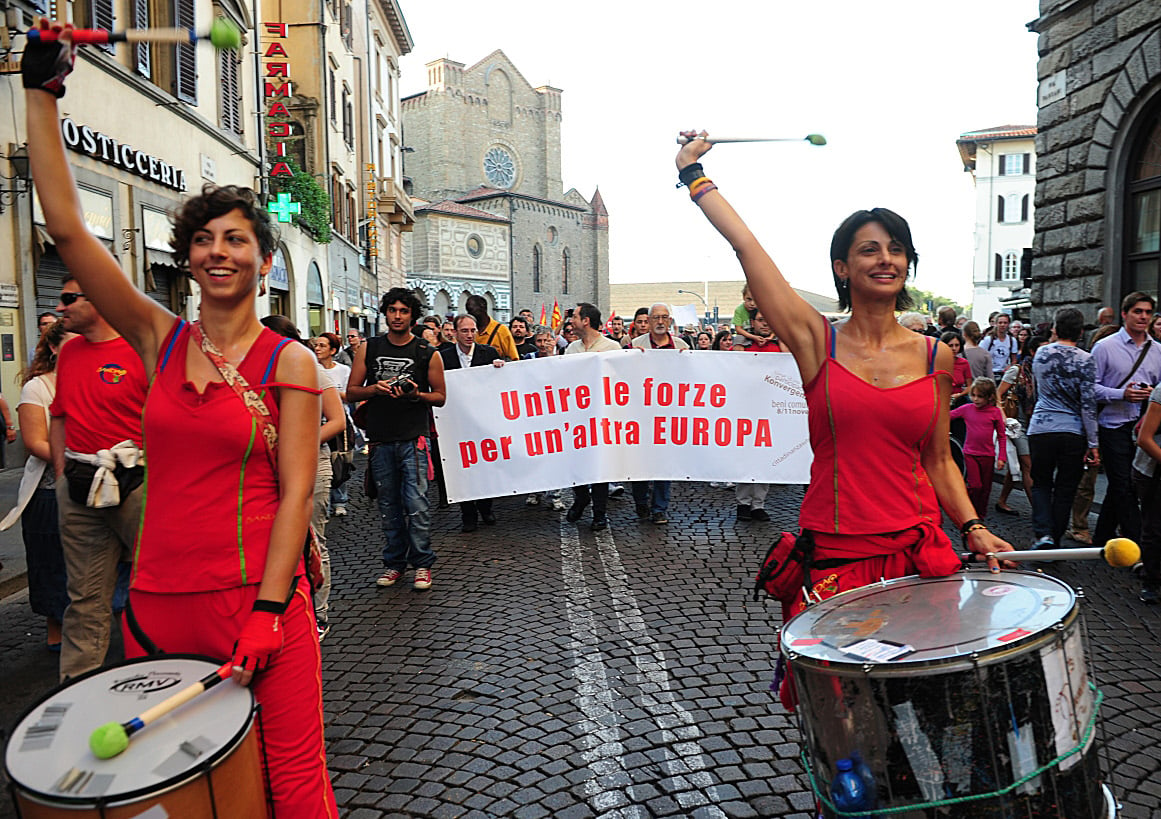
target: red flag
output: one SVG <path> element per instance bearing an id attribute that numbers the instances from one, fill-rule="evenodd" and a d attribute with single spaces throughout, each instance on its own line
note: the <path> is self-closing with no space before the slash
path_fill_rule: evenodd
<path id="1" fill-rule="evenodd" d="M 562 327 L 562 315 L 558 303 L 555 299 L 551 317 L 551 327 L 554 333 L 559 333 Z"/>
<path id="2" fill-rule="evenodd" d="M 539 320 L 539 326 L 547 326 L 547 313 L 545 304 L 542 303 L 542 309 Z"/>
<path id="3" fill-rule="evenodd" d="M 606 322 L 605 327 L 606 334 L 611 333 L 612 331 L 612 321 L 617 315 L 614 309 Z"/>

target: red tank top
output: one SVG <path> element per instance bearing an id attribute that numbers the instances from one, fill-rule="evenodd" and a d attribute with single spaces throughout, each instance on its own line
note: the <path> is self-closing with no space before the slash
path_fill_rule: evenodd
<path id="1" fill-rule="evenodd" d="M 144 505 L 135 555 L 132 587 L 141 591 L 182 593 L 227 589 L 261 582 L 272 525 L 280 499 L 278 483 L 257 424 L 235 393 L 225 382 L 210 382 L 200 394 L 186 377 L 185 364 L 190 335 L 188 322 L 179 319 L 165 339 L 144 407 L 144 435 L 147 458 Z M 289 340 L 264 328 L 239 366 L 240 373 L 254 387 L 273 382 L 279 354 Z M 274 423 L 278 424 L 278 405 L 269 389 L 261 391 Z"/>
<path id="2" fill-rule="evenodd" d="M 924 521 L 940 526 L 941 516 L 933 485 L 920 462 L 921 451 L 933 432 L 938 414 L 939 391 L 937 377 L 945 372 L 934 372 L 935 345 L 929 340 L 928 374 L 907 384 L 886 388 L 876 387 L 858 378 L 834 359 L 835 331 L 830 327 L 829 354 L 814 379 L 804 387 L 813 457 L 810 482 L 800 513 L 800 527 L 816 531 L 848 535 L 898 532 Z"/>

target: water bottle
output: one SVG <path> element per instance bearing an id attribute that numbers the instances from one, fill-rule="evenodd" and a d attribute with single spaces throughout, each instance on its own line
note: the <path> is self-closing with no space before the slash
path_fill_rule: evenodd
<path id="1" fill-rule="evenodd" d="M 836 763 L 837 773 L 831 784 L 831 796 L 835 805 L 839 810 L 849 813 L 860 810 L 871 809 L 873 793 L 869 793 L 863 779 L 853 770 L 854 766 L 849 758 L 842 758 Z M 851 819 L 870 819 L 869 815 L 856 815 Z"/>
<path id="2" fill-rule="evenodd" d="M 866 808 L 873 809 L 877 807 L 877 787 L 873 773 L 862 757 L 858 750 L 852 750 L 850 757 L 854 771 L 863 781 L 868 801 Z"/>

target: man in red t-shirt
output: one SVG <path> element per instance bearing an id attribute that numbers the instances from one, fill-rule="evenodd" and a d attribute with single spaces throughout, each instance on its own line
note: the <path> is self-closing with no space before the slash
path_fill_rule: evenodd
<path id="1" fill-rule="evenodd" d="M 134 349 L 103 319 L 72 278 L 66 278 L 57 308 L 66 329 L 80 336 L 63 344 L 57 363 L 57 391 L 51 407 L 50 441 L 55 472 L 61 540 L 66 566 L 70 602 L 63 619 L 60 675 L 62 681 L 103 665 L 109 641 L 113 600 L 119 562 L 130 560 L 141 512 L 143 467 L 141 419 L 147 384 L 144 368 Z"/>

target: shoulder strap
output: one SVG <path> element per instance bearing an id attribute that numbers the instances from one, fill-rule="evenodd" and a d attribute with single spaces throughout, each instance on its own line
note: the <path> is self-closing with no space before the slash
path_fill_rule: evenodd
<path id="1" fill-rule="evenodd" d="M 213 364 L 250 413 L 261 430 L 268 457 L 277 476 L 277 429 L 271 419 L 270 411 L 260 394 L 253 390 L 238 370 L 226 360 L 224 356 L 201 330 L 200 321 L 190 323 L 191 338 L 197 343 L 199 348 Z M 267 368 L 267 373 L 273 365 L 274 358 L 280 345 L 275 351 Z"/>
<path id="2" fill-rule="evenodd" d="M 829 338 L 828 346 L 829 348 L 829 358 L 834 358 L 836 349 L 836 340 L 837 334 L 833 324 L 824 316 L 819 316 L 824 322 Z"/>
<path id="3" fill-rule="evenodd" d="M 929 347 L 928 362 L 928 368 L 927 373 L 931 375 L 934 371 L 937 349 L 936 339 L 930 336 L 926 339 Z"/>
<path id="4" fill-rule="evenodd" d="M 490 347 L 501 325 L 498 320 L 494 319 L 492 320 L 496 323 L 491 332 L 486 342 Z"/>
<path id="5" fill-rule="evenodd" d="M 1141 350 L 1130 371 L 1121 382 L 1117 385 L 1116 389 L 1122 388 L 1135 373 L 1148 353 L 1153 339 L 1147 338 L 1142 346 Z"/>

